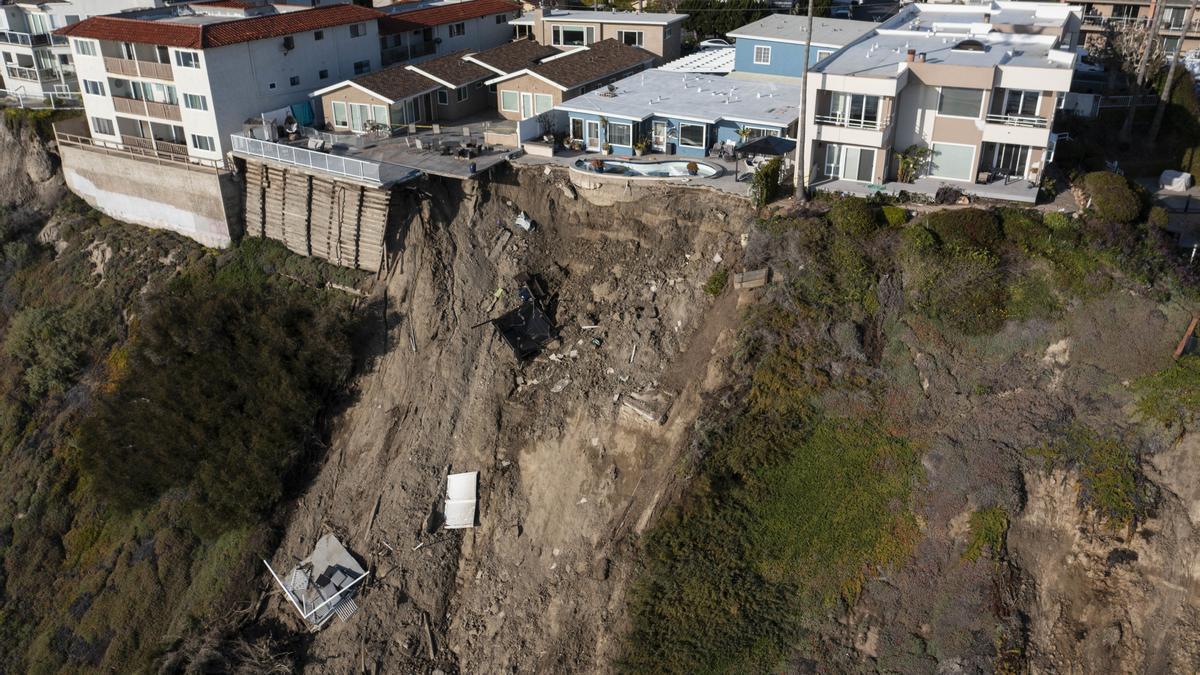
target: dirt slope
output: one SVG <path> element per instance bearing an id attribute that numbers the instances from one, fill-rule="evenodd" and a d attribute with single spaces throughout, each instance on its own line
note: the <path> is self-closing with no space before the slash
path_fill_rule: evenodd
<path id="1" fill-rule="evenodd" d="M 736 296 L 715 303 L 701 288 L 714 269 L 740 256 L 740 235 L 750 218 L 741 201 L 699 190 L 657 194 L 599 209 L 573 192 L 560 173 L 524 168 L 461 195 L 461 186 L 432 182 L 404 198 L 412 218 L 401 231 L 405 251 L 376 289 L 376 305 L 386 302 L 388 331 L 346 411 L 338 418 L 325 465 L 291 515 L 278 561 L 302 555 L 326 530 L 335 532 L 370 564 L 374 577 L 360 598 L 358 616 L 321 632 L 310 644 L 306 660 L 312 672 L 418 672 L 436 668 L 449 672 L 604 671 L 615 657 L 632 552 L 630 535 L 643 529 L 677 476 L 677 466 L 704 393 L 720 385 L 719 369 L 709 368 L 731 348 Z M 489 327 L 470 327 L 516 304 L 512 277 L 523 270 L 543 275 L 555 301 L 562 342 L 523 368 Z M 480 470 L 480 528 L 451 533 L 426 529 L 439 504 L 447 470 Z M 673 396 L 667 424 L 660 427 L 619 410 L 618 395 L 652 388 Z M 530 234 L 512 226 L 512 218 L 523 209 L 539 224 Z M 276 596 L 269 612 L 295 624 Z"/>

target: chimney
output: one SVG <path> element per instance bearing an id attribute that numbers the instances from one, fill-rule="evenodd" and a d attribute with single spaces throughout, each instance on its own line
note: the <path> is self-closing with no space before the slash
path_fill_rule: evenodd
<path id="1" fill-rule="evenodd" d="M 906 61 L 911 63 L 915 61 L 916 54 L 916 50 L 912 48 L 907 49 L 907 54 Z"/>
<path id="2" fill-rule="evenodd" d="M 926 53 L 922 52 L 917 55 L 917 57 L 916 61 L 919 63 L 925 63 L 926 61 Z"/>

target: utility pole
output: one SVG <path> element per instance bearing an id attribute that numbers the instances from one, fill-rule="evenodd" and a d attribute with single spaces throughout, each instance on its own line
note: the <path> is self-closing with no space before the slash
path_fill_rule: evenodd
<path id="1" fill-rule="evenodd" d="M 1168 103 L 1173 82 L 1182 53 L 1182 49 L 1184 38 L 1190 29 L 1197 4 L 1197 0 L 1191 0 L 1184 17 L 1183 30 L 1172 57 L 1167 76 L 1157 104 L 1153 121 L 1148 134 L 1147 141 L 1154 143 L 1161 127 L 1166 107 Z"/>
<path id="2" fill-rule="evenodd" d="M 802 84 L 801 99 L 799 104 L 798 138 L 795 153 L 794 178 L 797 198 L 803 201 L 808 201 L 808 194 L 806 184 L 808 159 L 805 150 L 807 115 L 807 91 L 808 73 L 811 66 L 814 1 L 808 0 L 807 24 L 805 45 L 804 68 L 802 75 Z"/>
<path id="3" fill-rule="evenodd" d="M 1156 0 L 1147 38 L 1143 47 L 1138 66 L 1135 91 L 1140 94 L 1145 79 L 1150 56 L 1154 49 L 1158 36 L 1159 28 L 1162 22 L 1162 15 L 1166 7 L 1166 0 Z M 1119 140 L 1124 143 L 1128 143 L 1132 138 L 1132 129 L 1135 112 L 1135 94 L 1131 92 L 1124 122 L 1119 134 Z"/>

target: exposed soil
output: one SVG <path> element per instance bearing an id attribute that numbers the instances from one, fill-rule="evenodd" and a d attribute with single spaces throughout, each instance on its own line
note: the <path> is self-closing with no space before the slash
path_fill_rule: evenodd
<path id="1" fill-rule="evenodd" d="M 306 495 L 295 504 L 277 563 L 302 556 L 323 532 L 334 531 L 369 564 L 374 576 L 359 598 L 360 612 L 346 624 L 335 623 L 312 639 L 305 661 L 312 672 L 424 672 L 586 672 L 609 669 L 617 653 L 633 551 L 631 536 L 642 531 L 676 488 L 679 465 L 706 393 L 721 385 L 720 360 L 731 351 L 737 294 L 711 298 L 701 289 L 714 269 L 737 264 L 742 231 L 752 220 L 744 201 L 702 190 L 655 193 L 600 209 L 574 194 L 561 171 L 515 170 L 481 186 L 430 182 L 402 198 L 413 218 L 400 229 L 404 250 L 377 285 L 374 301 L 388 310 L 373 362 L 356 387 L 355 400 L 338 419 L 326 461 Z M 517 304 L 515 276 L 524 270 L 542 277 L 562 336 L 540 356 L 523 366 L 484 321 Z M 479 528 L 451 532 L 435 529 L 447 470 L 480 470 Z M 645 391 L 661 394 L 670 406 L 662 427 L 621 409 L 620 396 Z M 537 223 L 528 234 L 511 223 L 522 209 Z M 278 596 L 270 610 L 296 623 Z"/>

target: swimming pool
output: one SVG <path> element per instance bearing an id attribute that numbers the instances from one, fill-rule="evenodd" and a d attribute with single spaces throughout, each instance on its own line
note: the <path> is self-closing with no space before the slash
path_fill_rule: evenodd
<path id="1" fill-rule="evenodd" d="M 687 169 L 689 161 L 685 160 L 636 161 L 603 159 L 600 173 L 652 178 L 685 177 L 691 176 Z M 696 176 L 703 178 L 711 178 L 721 173 L 722 168 L 703 162 L 696 162 L 698 170 Z M 575 162 L 575 168 L 581 171 L 597 173 L 595 168 L 591 165 L 592 159 L 580 159 Z"/>

